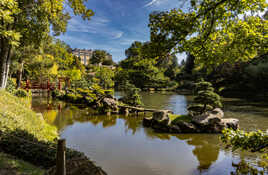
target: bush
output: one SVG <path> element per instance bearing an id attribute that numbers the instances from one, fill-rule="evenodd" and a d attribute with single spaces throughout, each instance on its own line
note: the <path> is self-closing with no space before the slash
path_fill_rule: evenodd
<path id="1" fill-rule="evenodd" d="M 222 104 L 220 100 L 220 96 L 214 92 L 214 88 L 213 88 L 211 83 L 203 80 L 201 80 L 201 81 L 195 84 L 195 92 L 194 103 L 188 106 L 188 111 L 189 111 L 191 115 L 201 114 L 205 112 L 213 109 L 217 107 L 222 107 Z"/>
<path id="2" fill-rule="evenodd" d="M 120 100 L 124 103 L 135 106 L 141 106 L 142 104 L 141 100 L 141 96 L 139 95 L 140 89 L 135 87 L 135 85 L 131 84 L 128 82 L 127 81 L 124 87 L 124 91 L 126 95 L 122 98 Z"/>
<path id="3" fill-rule="evenodd" d="M 62 99 L 64 97 L 65 93 L 65 91 L 60 90 L 56 89 L 52 91 L 52 97 L 55 98 Z"/>
<path id="4" fill-rule="evenodd" d="M 8 78 L 6 87 L 6 91 L 8 91 L 10 93 L 14 94 L 16 90 L 16 83 L 14 81 L 13 82 L 11 78 Z"/>
<path id="5" fill-rule="evenodd" d="M 14 95 L 18 97 L 24 98 L 29 96 L 28 92 L 27 91 L 22 89 L 17 89 L 19 90 L 16 90 Z"/>

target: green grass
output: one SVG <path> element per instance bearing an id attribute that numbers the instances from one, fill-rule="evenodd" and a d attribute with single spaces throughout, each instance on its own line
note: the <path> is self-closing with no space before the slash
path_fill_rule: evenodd
<path id="1" fill-rule="evenodd" d="M 10 174 L 23 175 L 42 175 L 46 172 L 45 171 L 31 164 L 21 160 L 17 159 L 10 155 L 0 152 L 0 174 L 6 175 Z"/>
<path id="2" fill-rule="evenodd" d="M 191 122 L 191 117 L 187 115 L 181 115 L 169 114 L 169 118 L 171 119 L 171 123 L 174 124 L 180 121 Z"/>
<path id="3" fill-rule="evenodd" d="M 56 138 L 58 137 L 57 128 L 48 124 L 47 124 L 43 118 L 30 109 L 31 103 L 31 99 L 29 98 L 20 98 L 16 97 L 9 93 L 5 91 L 0 91 L 0 131 L 4 132 L 8 130 L 11 131 L 15 131 L 16 129 L 23 130 L 35 136 L 38 140 L 47 141 L 52 141 Z"/>

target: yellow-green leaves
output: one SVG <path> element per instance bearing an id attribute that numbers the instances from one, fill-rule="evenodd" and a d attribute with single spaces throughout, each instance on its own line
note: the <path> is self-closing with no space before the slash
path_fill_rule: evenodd
<path id="1" fill-rule="evenodd" d="M 0 36 L 4 38 L 8 41 L 8 43 L 14 46 L 18 46 L 18 42 L 21 36 L 19 32 L 10 27 L 10 24 L 14 23 L 14 16 L 18 14 L 20 12 L 17 1 L 13 0 L 1 0 L 0 5 L 0 18 L 2 21 L 0 24 Z"/>
<path id="2" fill-rule="evenodd" d="M 267 52 L 268 30 L 268 21 L 259 16 L 259 14 L 264 11 L 268 4 L 265 0 L 242 0 L 238 1 L 228 0 L 191 0 L 192 9 L 187 12 L 183 12 L 179 9 L 174 9 L 168 12 L 162 12 L 152 13 L 150 16 L 150 22 L 149 26 L 151 30 L 151 38 L 152 42 L 161 43 L 165 43 L 170 50 L 176 50 L 180 52 L 187 52 L 195 56 L 198 63 L 205 63 L 206 66 L 213 65 L 218 65 L 227 62 L 246 61 Z"/>

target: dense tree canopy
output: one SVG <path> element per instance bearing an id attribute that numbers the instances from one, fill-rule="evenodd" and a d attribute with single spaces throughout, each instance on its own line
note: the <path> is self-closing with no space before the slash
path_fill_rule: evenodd
<path id="1" fill-rule="evenodd" d="M 70 18 L 69 13 L 65 10 L 64 6 L 67 5 L 73 9 L 73 15 L 81 15 L 85 20 L 89 20 L 93 14 L 92 10 L 86 8 L 85 4 L 85 0 L 70 0 L 66 1 L 60 0 L 24 0 L 20 1 L 14 0 L 2 0 L 0 3 L 0 16 L 1 20 L 0 27 L 0 55 L 1 59 L 0 64 L 0 88 L 5 88 L 11 60 L 11 55 L 12 57 L 14 47 L 26 47 L 33 44 L 36 48 L 40 45 L 41 41 L 45 40 L 49 36 L 51 27 L 53 30 L 53 34 L 56 35 L 66 31 L 67 23 Z"/>
<path id="2" fill-rule="evenodd" d="M 112 57 L 107 51 L 103 50 L 94 50 L 92 56 L 91 60 L 90 60 L 92 64 L 98 64 L 109 65 L 113 65 L 115 64 L 112 59 Z"/>
<path id="3" fill-rule="evenodd" d="M 207 64 L 206 66 L 217 64 L 218 65 L 224 62 L 235 62 L 239 60 L 243 61 L 251 59 L 260 54 L 267 52 L 267 44 L 268 22 L 260 16 L 267 6 L 266 0 L 245 0 L 241 1 L 225 0 L 192 0 L 190 10 L 186 12 L 179 9 L 174 9 L 168 12 L 153 12 L 150 16 L 151 41 L 154 43 L 161 43 L 161 47 L 165 50 L 183 52 L 185 51 L 194 56 L 199 63 Z"/>

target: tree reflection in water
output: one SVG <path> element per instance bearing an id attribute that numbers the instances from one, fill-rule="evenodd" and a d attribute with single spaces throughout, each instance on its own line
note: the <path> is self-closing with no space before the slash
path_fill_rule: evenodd
<path id="1" fill-rule="evenodd" d="M 198 170 L 201 172 L 209 169 L 212 164 L 215 163 L 218 158 L 219 153 L 220 149 L 219 145 L 216 143 L 220 142 L 218 141 L 218 137 L 217 135 L 201 134 L 183 134 L 181 135 L 177 135 L 176 137 L 181 140 L 186 140 L 189 145 L 195 146 L 195 147 L 192 152 L 194 152 L 193 153 L 199 162 Z"/>
<path id="2" fill-rule="evenodd" d="M 47 105 L 39 104 L 39 110 L 45 107 L 45 110 L 41 110 L 46 121 L 51 124 L 55 125 L 60 131 L 64 129 L 67 126 L 71 125 L 76 122 L 84 123 L 85 122 L 90 122 L 95 126 L 100 125 L 104 128 L 108 128 L 113 126 L 117 124 L 118 119 L 122 120 L 124 121 L 125 131 L 126 133 L 130 131 L 133 136 L 138 130 L 143 129 L 147 137 L 153 139 L 170 140 L 173 136 L 180 140 L 184 140 L 190 145 L 194 146 L 194 149 L 192 150 L 193 154 L 199 162 L 199 166 L 196 168 L 200 172 L 209 169 L 212 164 L 217 160 L 220 148 L 216 143 L 218 143 L 218 138 L 216 135 L 194 134 L 168 134 L 158 133 L 149 128 L 142 128 L 142 121 L 144 115 L 135 116 L 137 115 L 124 116 L 122 115 L 113 115 L 109 116 L 105 115 L 96 115 L 96 111 L 95 111 L 90 108 L 84 108 L 82 109 L 76 106 L 68 104 L 61 104 L 61 110 L 59 111 L 57 107 L 58 103 L 49 104 L 50 108 L 48 110 Z M 48 101 L 44 101 L 45 104 Z"/>
<path id="3" fill-rule="evenodd" d="M 213 163 L 215 163 L 218 158 L 218 157 L 220 150 L 220 146 L 216 143 L 219 143 L 218 137 L 217 135 L 199 134 L 171 134 L 157 133 L 152 130 L 153 129 L 147 129 L 146 127 L 145 131 L 148 137 L 155 139 L 156 138 L 163 140 L 170 140 L 173 136 L 179 139 L 180 140 L 184 140 L 190 145 L 194 146 L 194 149 L 192 150 L 193 154 L 197 159 L 199 161 L 199 165 L 197 169 L 200 173 L 209 169 Z"/>

